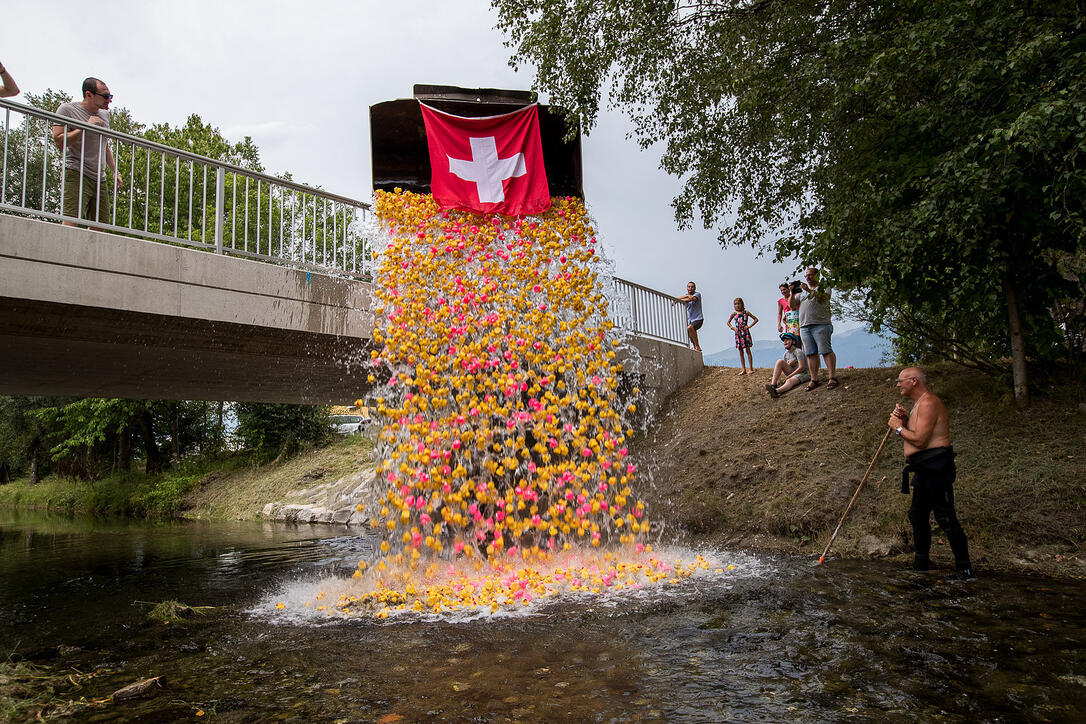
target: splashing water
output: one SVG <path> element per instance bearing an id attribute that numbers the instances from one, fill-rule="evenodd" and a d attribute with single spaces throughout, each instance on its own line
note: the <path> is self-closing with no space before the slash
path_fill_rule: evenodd
<path id="1" fill-rule="evenodd" d="M 397 585 L 367 585 L 345 577 L 310 578 L 290 581 L 249 611 L 256 616 L 273 615 L 278 622 L 297 624 L 331 622 L 360 617 L 398 620 L 436 617 L 461 623 L 481 618 L 516 618 L 554 611 L 553 605 L 570 604 L 578 610 L 632 609 L 665 601 L 678 602 L 700 594 L 705 586 L 724 591 L 739 581 L 766 576 L 774 569 L 752 554 L 711 551 L 696 552 L 689 549 L 668 546 L 649 556 L 632 556 L 622 550 L 599 553 L 593 548 L 574 545 L 569 551 L 556 554 L 543 564 L 527 566 L 498 560 L 477 571 L 463 561 L 449 561 L 422 580 L 398 578 Z"/>
<path id="2" fill-rule="evenodd" d="M 566 592 L 600 592 L 677 581 L 711 565 L 702 558 L 664 563 L 644 540 L 651 526 L 631 487 L 636 470 L 627 457 L 640 390 L 623 385 L 623 365 L 615 359 L 622 337 L 608 316 L 608 301 L 600 279 L 603 263 L 586 210 L 578 198 L 556 198 L 548 211 L 538 217 L 514 218 L 439 209 L 431 195 L 377 192 L 376 213 L 390 240 L 379 271 L 370 382 L 375 385 L 372 401 L 382 425 L 377 444 L 377 479 L 384 482 L 381 497 L 372 503 L 371 522 L 383 538 L 375 561 L 360 559 L 353 583 L 325 605 L 326 591 L 306 603 L 324 611 L 374 611 L 380 619 L 397 610 L 432 611 L 463 608 L 497 611 Z"/>

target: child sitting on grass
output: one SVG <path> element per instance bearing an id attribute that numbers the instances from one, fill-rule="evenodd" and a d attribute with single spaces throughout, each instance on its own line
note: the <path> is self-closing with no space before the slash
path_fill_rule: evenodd
<path id="1" fill-rule="evenodd" d="M 787 332 L 779 335 L 785 350 L 781 359 L 776 362 L 771 383 L 767 383 L 765 387 L 769 395 L 774 398 L 801 384 L 806 383 L 810 379 L 806 364 L 806 356 L 803 351 L 799 337 L 792 333 Z M 778 381 L 783 378 L 783 383 L 778 386 Z"/>

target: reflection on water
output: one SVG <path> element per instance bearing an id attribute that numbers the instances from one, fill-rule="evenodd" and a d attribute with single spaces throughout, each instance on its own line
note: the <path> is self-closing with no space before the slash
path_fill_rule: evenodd
<path id="1" fill-rule="evenodd" d="M 331 576 L 347 576 L 370 543 L 335 527 L 171 522 L 94 521 L 0 510 L 0 647 L 33 661 L 107 672 L 88 682 L 79 695 L 99 698 L 143 676 L 165 675 L 168 688 L 151 698 L 83 713 L 84 718 L 157 721 L 191 717 L 200 708 L 224 720 L 370 721 L 395 713 L 410 721 L 685 721 L 990 720 L 1081 721 L 1086 719 L 1086 619 L 1083 584 L 1015 576 L 983 577 L 967 584 L 947 583 L 939 573 L 918 574 L 876 563 L 839 561 L 813 568 L 807 560 L 715 551 L 738 565 L 726 576 L 699 576 L 680 587 L 621 601 L 597 597 L 562 600 L 520 617 L 463 621 L 427 619 L 337 622 L 320 626 L 285 623 L 260 607 L 283 591 Z M 170 599 L 221 608 L 188 624 L 173 627 L 146 623 L 147 601 Z"/>

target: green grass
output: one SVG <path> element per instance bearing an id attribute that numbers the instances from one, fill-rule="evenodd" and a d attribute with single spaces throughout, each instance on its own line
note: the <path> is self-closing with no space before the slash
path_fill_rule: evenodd
<path id="1" fill-rule="evenodd" d="M 94 704 L 81 697 L 75 698 L 75 691 L 81 688 L 80 680 L 92 678 L 94 674 L 83 674 L 77 671 L 69 671 L 12 660 L 10 656 L 6 661 L 0 661 L 0 722 L 36 722 L 64 718 L 85 710 Z"/>
<path id="2" fill-rule="evenodd" d="M 373 450 L 373 440 L 365 436 L 351 436 L 335 440 L 326 447 L 304 450 L 288 460 L 270 461 L 251 452 L 243 452 L 219 459 L 183 461 L 164 473 L 153 475 L 136 472 L 116 473 L 98 480 L 89 481 L 49 476 L 32 486 L 25 477 L 0 486 L 0 507 L 20 507 L 87 514 L 159 518 L 174 517 L 194 506 L 200 517 L 226 519 L 254 516 L 264 504 L 275 499 L 291 488 L 298 487 L 303 473 L 317 466 L 326 468 L 329 476 L 338 476 L 358 468 Z M 199 493 L 207 487 L 207 495 L 222 494 L 229 500 L 217 509 L 203 505 Z M 231 505 L 230 501 L 244 495 L 253 485 L 259 489 L 244 506 Z"/>
<path id="3" fill-rule="evenodd" d="M 198 486 L 186 497 L 183 516 L 208 520 L 249 520 L 257 518 L 265 504 L 281 499 L 289 491 L 335 480 L 349 473 L 371 465 L 374 442 L 369 435 L 343 437 L 326 447 L 306 451 L 288 460 L 273 463 L 240 465 L 208 480 L 207 484 Z M 324 475 L 317 481 L 305 477 L 309 472 L 320 469 Z"/>
<path id="4" fill-rule="evenodd" d="M 164 624 L 182 624 L 199 615 L 203 615 L 215 608 L 211 606 L 191 606 L 175 600 L 168 600 L 154 604 L 152 609 L 147 613 L 147 619 L 154 622 Z M 150 602 L 136 602 L 150 605 Z"/>
<path id="5" fill-rule="evenodd" d="M 45 478 L 35 485 L 30 485 L 26 477 L 0 487 L 0 507 L 24 507 L 103 515 L 108 514 L 141 517 L 169 517 L 177 514 L 181 509 L 184 498 L 209 471 L 245 464 L 247 457 L 235 459 L 183 463 L 164 473 L 153 475 L 135 472 L 116 473 L 98 480 L 88 481 L 57 477 Z"/>

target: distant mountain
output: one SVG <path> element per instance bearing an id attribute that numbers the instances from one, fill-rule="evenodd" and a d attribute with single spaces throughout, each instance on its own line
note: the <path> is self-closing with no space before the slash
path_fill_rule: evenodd
<path id="1" fill-rule="evenodd" d="M 871 334 L 861 327 L 842 332 L 835 332 L 831 340 L 839 367 L 880 367 L 889 364 L 891 352 L 891 339 L 879 335 Z M 783 347 L 778 338 L 755 340 L 752 352 L 754 366 L 772 368 L 776 361 L 781 358 Z M 711 366 L 734 367 L 740 366 L 737 350 L 734 347 L 703 356 L 704 363 Z"/>

